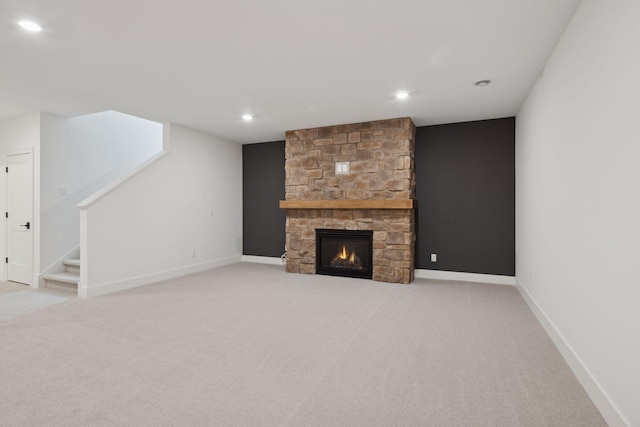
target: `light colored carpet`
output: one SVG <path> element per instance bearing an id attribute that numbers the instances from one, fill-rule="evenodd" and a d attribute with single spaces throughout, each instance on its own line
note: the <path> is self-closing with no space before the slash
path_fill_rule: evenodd
<path id="1" fill-rule="evenodd" d="M 27 313 L 39 310 L 48 306 L 66 301 L 68 297 L 26 289 L 12 292 L 0 293 L 0 320 L 9 320 L 21 314 Z"/>
<path id="2" fill-rule="evenodd" d="M 411 285 L 397 285 L 357 279 L 288 274 L 278 266 L 242 263 L 86 301 L 76 299 L 0 322 L 0 403 L 0 426 L 208 426 L 212 425 L 313 426 L 603 426 L 604 421 L 514 287 L 417 280 Z"/>
<path id="3" fill-rule="evenodd" d="M 4 281 L 0 281 L 0 295 L 7 293 L 26 290 L 30 289 L 31 288 L 27 285 L 13 282 Z"/>

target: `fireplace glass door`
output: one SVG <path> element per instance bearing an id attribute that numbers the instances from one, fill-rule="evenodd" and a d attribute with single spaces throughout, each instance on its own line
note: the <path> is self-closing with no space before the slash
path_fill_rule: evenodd
<path id="1" fill-rule="evenodd" d="M 372 252 L 373 231 L 367 231 L 316 229 L 316 273 L 329 275 L 372 279 Z"/>

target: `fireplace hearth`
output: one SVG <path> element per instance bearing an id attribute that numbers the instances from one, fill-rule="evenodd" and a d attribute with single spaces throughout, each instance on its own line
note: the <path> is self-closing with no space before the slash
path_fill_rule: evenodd
<path id="1" fill-rule="evenodd" d="M 372 251 L 373 231 L 338 230 L 326 229 L 316 229 L 316 274 L 372 279 Z"/>

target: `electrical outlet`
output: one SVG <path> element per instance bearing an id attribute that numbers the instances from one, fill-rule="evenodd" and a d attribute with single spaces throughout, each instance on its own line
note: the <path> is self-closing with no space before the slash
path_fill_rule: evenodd
<path id="1" fill-rule="evenodd" d="M 431 255 L 431 262 L 437 262 L 437 254 L 433 253 Z"/>
<path id="2" fill-rule="evenodd" d="M 192 257 L 196 257 L 196 250 L 194 250 L 196 249 L 192 250 Z"/>

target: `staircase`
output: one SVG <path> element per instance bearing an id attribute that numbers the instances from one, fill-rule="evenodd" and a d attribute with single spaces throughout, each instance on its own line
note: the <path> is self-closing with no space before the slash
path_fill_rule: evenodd
<path id="1" fill-rule="evenodd" d="M 80 281 L 80 259 L 67 259 L 63 262 L 65 270 L 64 272 L 46 274 L 42 276 L 44 280 L 45 286 L 47 288 L 72 291 L 77 294 L 79 279 Z"/>

